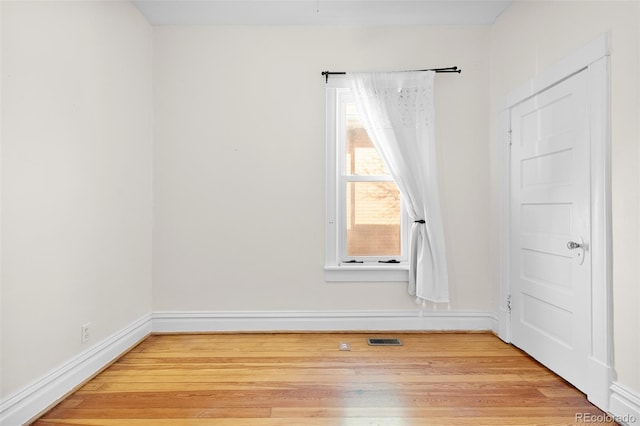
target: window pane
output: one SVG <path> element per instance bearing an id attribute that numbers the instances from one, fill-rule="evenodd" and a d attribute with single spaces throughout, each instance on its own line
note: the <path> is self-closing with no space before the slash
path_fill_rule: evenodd
<path id="1" fill-rule="evenodd" d="M 395 182 L 348 182 L 346 194 L 347 218 L 347 256 L 401 256 L 401 243 L 400 239 L 401 231 L 400 196 Z"/>
<path id="2" fill-rule="evenodd" d="M 347 127 L 346 132 L 345 173 L 348 175 L 388 175 L 388 172 L 376 149 L 371 142 L 365 129 L 358 116 L 356 107 L 354 103 L 346 103 Z"/>

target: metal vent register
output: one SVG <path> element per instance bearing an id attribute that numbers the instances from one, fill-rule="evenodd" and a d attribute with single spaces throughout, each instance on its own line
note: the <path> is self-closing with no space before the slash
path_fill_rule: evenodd
<path id="1" fill-rule="evenodd" d="M 368 345 L 373 346 L 402 346 L 402 344 L 400 340 L 396 338 L 368 338 L 367 341 Z"/>

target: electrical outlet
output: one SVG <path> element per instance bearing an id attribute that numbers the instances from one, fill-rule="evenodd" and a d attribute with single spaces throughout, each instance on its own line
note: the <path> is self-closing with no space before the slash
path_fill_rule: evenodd
<path id="1" fill-rule="evenodd" d="M 85 343 L 89 340 L 90 336 L 90 329 L 91 323 L 86 323 L 81 326 L 81 343 Z"/>
<path id="2" fill-rule="evenodd" d="M 350 351 L 351 348 L 350 343 L 346 342 L 341 342 L 339 346 L 339 350 L 342 351 Z"/>

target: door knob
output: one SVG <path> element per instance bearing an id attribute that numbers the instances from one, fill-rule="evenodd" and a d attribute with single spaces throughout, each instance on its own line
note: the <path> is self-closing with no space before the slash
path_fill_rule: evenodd
<path id="1" fill-rule="evenodd" d="M 588 250 L 588 244 L 585 244 L 582 237 L 575 238 L 578 241 L 569 241 L 567 244 L 567 249 L 573 252 L 571 257 L 573 257 L 578 265 L 583 265 L 585 258 L 586 250 Z"/>
<path id="2" fill-rule="evenodd" d="M 570 241 L 567 243 L 567 247 L 569 250 L 573 250 L 581 247 L 582 246 L 581 243 L 579 243 L 574 241 Z"/>

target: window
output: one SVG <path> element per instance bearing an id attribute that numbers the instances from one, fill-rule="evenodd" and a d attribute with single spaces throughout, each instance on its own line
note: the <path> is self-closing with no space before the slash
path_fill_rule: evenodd
<path id="1" fill-rule="evenodd" d="M 327 140 L 326 163 L 327 207 L 325 280 L 330 281 L 407 281 L 408 220 L 402 204 L 401 194 L 368 136 L 360 119 L 350 90 L 345 87 L 345 81 L 333 77 L 327 88 Z"/>

